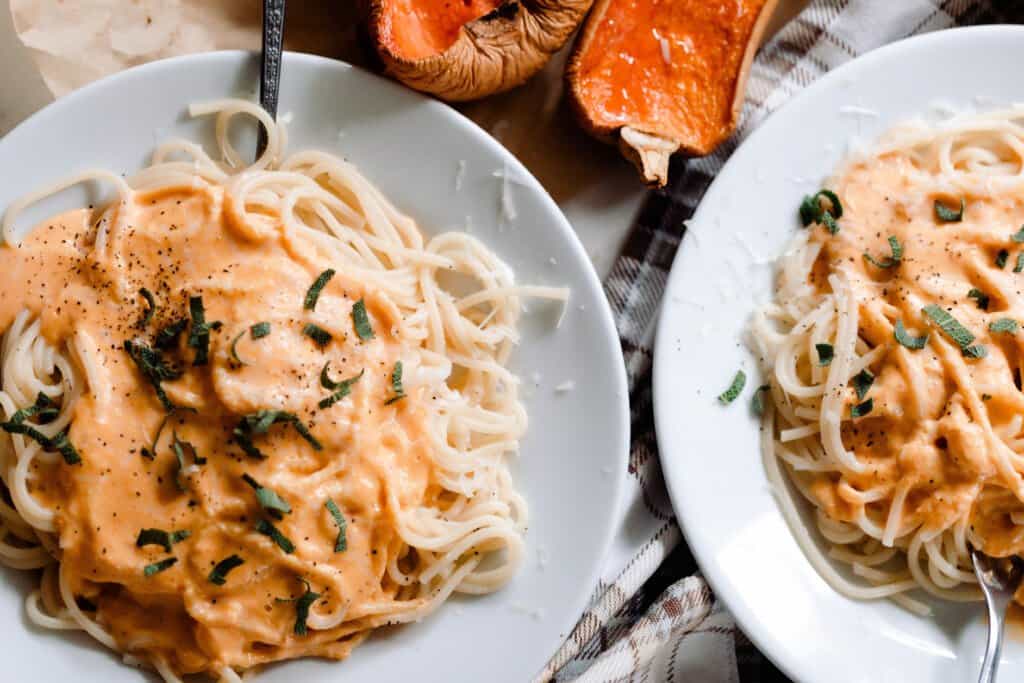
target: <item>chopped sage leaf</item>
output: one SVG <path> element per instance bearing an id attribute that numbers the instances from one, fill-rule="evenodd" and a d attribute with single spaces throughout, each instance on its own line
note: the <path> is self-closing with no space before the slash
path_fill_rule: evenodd
<path id="1" fill-rule="evenodd" d="M 321 273 L 307 291 L 304 301 L 304 308 L 308 310 L 314 310 L 320 293 L 329 281 L 335 274 L 334 269 L 327 269 Z"/>
<path id="2" fill-rule="evenodd" d="M 264 321 L 255 324 L 250 327 L 251 338 L 255 340 L 268 336 L 271 330 L 271 323 Z"/>
<path id="3" fill-rule="evenodd" d="M 355 330 L 361 340 L 366 341 L 374 338 L 374 333 L 369 320 L 364 299 L 360 298 L 354 305 L 351 312 Z"/>
<path id="4" fill-rule="evenodd" d="M 297 598 L 276 598 L 276 602 L 294 602 L 296 607 L 296 620 L 292 631 L 297 635 L 306 635 L 308 631 L 307 620 L 311 606 L 322 596 L 320 594 L 312 591 L 310 585 L 305 579 L 301 579 L 305 586 L 305 593 Z"/>
<path id="5" fill-rule="evenodd" d="M 870 413 L 873 409 L 873 399 L 868 399 L 861 403 L 851 407 L 851 418 L 860 418 Z"/>
<path id="6" fill-rule="evenodd" d="M 1017 320 L 1009 318 L 1001 318 L 989 324 L 989 330 L 994 333 L 1004 333 L 1015 334 L 1019 328 L 1019 324 Z"/>
<path id="7" fill-rule="evenodd" d="M 181 318 L 163 328 L 158 332 L 154 341 L 154 348 L 161 350 L 168 350 L 177 346 L 181 335 L 188 326 L 188 318 Z"/>
<path id="8" fill-rule="evenodd" d="M 968 292 L 967 297 L 975 300 L 979 309 L 983 310 L 987 310 L 990 302 L 989 296 L 977 288 L 973 288 Z"/>
<path id="9" fill-rule="evenodd" d="M 187 345 L 195 350 L 195 356 L 193 360 L 193 366 L 202 366 L 208 363 L 210 336 L 211 330 L 221 327 L 221 322 L 206 323 L 205 312 L 202 296 L 190 296 L 189 301 L 190 316 L 192 320 Z"/>
<path id="10" fill-rule="evenodd" d="M 727 405 L 733 402 L 741 393 L 746 383 L 746 375 L 742 370 L 738 370 L 733 379 L 729 387 L 717 397 L 718 401 L 723 405 Z"/>
<path id="11" fill-rule="evenodd" d="M 344 398 L 350 393 L 352 385 L 359 381 L 366 370 L 361 370 L 359 374 L 351 378 L 341 381 L 336 382 L 330 379 L 328 372 L 329 364 L 329 360 L 321 372 L 320 379 L 321 385 L 328 389 L 335 390 L 331 395 L 321 400 L 318 404 L 319 409 L 325 409 L 336 403 Z"/>
<path id="12" fill-rule="evenodd" d="M 144 576 L 149 577 L 164 571 L 173 566 L 177 561 L 177 557 L 170 557 L 155 563 L 150 564 L 145 566 L 143 570 Z"/>
<path id="13" fill-rule="evenodd" d="M 1024 226 L 1022 226 L 1017 232 L 1011 235 L 1011 240 L 1016 243 L 1024 243 Z"/>
<path id="14" fill-rule="evenodd" d="M 997 268 L 1002 269 L 1006 264 L 1009 256 L 1009 252 L 1005 249 L 1001 249 L 997 254 L 997 256 L 994 262 Z"/>
<path id="15" fill-rule="evenodd" d="M 290 505 L 284 500 L 274 491 L 259 484 L 254 478 L 247 474 L 243 474 L 242 478 L 246 483 L 254 489 L 257 500 L 263 509 L 267 510 L 272 517 L 279 520 L 283 518 L 282 513 L 291 513 L 292 509 Z"/>
<path id="16" fill-rule="evenodd" d="M 988 354 L 987 348 L 982 345 L 973 345 L 967 347 L 962 350 L 963 355 L 968 358 L 979 359 L 986 357 Z"/>
<path id="17" fill-rule="evenodd" d="M 244 564 L 244 560 L 236 554 L 234 554 L 217 563 L 208 576 L 209 581 L 217 585 L 224 585 L 226 582 L 227 574 L 232 570 Z"/>
<path id="18" fill-rule="evenodd" d="M 294 544 L 286 537 L 272 524 L 265 520 L 261 519 L 256 523 L 255 530 L 259 533 L 269 537 L 287 554 L 293 553 L 295 549 Z"/>
<path id="19" fill-rule="evenodd" d="M 150 528 L 143 528 L 137 537 L 136 546 L 141 548 L 147 545 L 158 545 L 164 548 L 169 554 L 172 550 L 172 545 L 182 541 L 190 537 L 190 531 L 186 530 L 181 530 L 169 532 L 160 529 Z"/>
<path id="20" fill-rule="evenodd" d="M 333 338 L 331 334 L 314 323 L 307 323 L 304 327 L 302 331 L 304 335 L 309 337 L 321 348 L 325 347 Z"/>
<path id="21" fill-rule="evenodd" d="M 817 350 L 819 360 L 818 362 L 819 366 L 826 366 L 830 365 L 834 357 L 834 347 L 830 344 L 823 343 L 819 344 L 815 344 L 816 352 Z"/>
<path id="22" fill-rule="evenodd" d="M 144 287 L 139 290 L 139 294 L 146 300 L 147 308 L 138 324 L 138 328 L 144 328 L 151 322 L 156 313 L 158 308 L 154 295 L 146 288 Z"/>
<path id="23" fill-rule="evenodd" d="M 176 380 L 182 376 L 182 371 L 164 360 L 161 353 L 140 342 L 125 339 L 124 348 L 139 369 L 154 388 L 157 396 L 167 413 L 172 412 L 176 407 L 167 396 L 162 387 L 162 382 Z"/>
<path id="24" fill-rule="evenodd" d="M 332 498 L 328 498 L 325 505 L 340 530 L 336 538 L 334 552 L 343 552 L 347 550 L 347 523 L 346 519 Z"/>
<path id="25" fill-rule="evenodd" d="M 853 378 L 855 392 L 859 400 L 863 400 L 873 384 L 875 377 L 867 369 L 863 369 Z"/>
<path id="26" fill-rule="evenodd" d="M 876 259 L 868 253 L 864 252 L 863 257 L 867 262 L 881 269 L 889 269 L 899 265 L 902 259 L 903 251 L 903 247 L 897 238 L 893 236 L 889 236 L 887 240 L 890 246 L 891 252 L 891 256 L 885 257 L 881 259 Z"/>
<path id="27" fill-rule="evenodd" d="M 765 384 L 758 387 L 755 391 L 751 401 L 751 407 L 754 413 L 759 416 L 763 415 L 765 408 L 764 400 L 762 396 L 764 393 L 770 391 L 770 385 Z"/>
<path id="28" fill-rule="evenodd" d="M 924 348 L 928 339 L 928 335 L 926 334 L 920 337 L 913 337 L 907 332 L 903 324 L 902 320 L 897 320 L 894 330 L 894 336 L 897 342 L 908 349 L 917 350 Z"/>
<path id="29" fill-rule="evenodd" d="M 935 304 L 931 304 L 922 308 L 922 312 L 926 315 L 955 343 L 963 350 L 969 347 L 975 340 L 975 336 L 962 325 L 946 310 Z"/>
<path id="30" fill-rule="evenodd" d="M 943 203 L 939 200 L 935 200 L 934 205 L 935 216 L 942 222 L 962 222 L 965 206 L 965 200 L 961 198 L 959 204 L 959 210 L 950 209 Z"/>
<path id="31" fill-rule="evenodd" d="M 401 361 L 396 361 L 391 377 L 392 388 L 394 393 L 392 397 L 385 401 L 385 405 L 390 405 L 400 400 L 406 396 L 403 385 L 403 365 Z"/>
<path id="32" fill-rule="evenodd" d="M 799 210 L 801 220 L 804 227 L 808 226 L 812 223 L 825 224 L 834 235 L 838 228 L 834 230 L 829 226 L 828 221 L 834 225 L 836 220 L 843 216 L 843 207 L 837 195 L 828 189 L 823 189 L 812 195 L 808 195 L 803 198 Z M 821 198 L 827 199 L 830 208 L 823 208 Z"/>

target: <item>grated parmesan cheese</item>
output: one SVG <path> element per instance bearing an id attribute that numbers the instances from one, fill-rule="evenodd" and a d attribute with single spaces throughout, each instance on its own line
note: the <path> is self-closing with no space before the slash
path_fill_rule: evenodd
<path id="1" fill-rule="evenodd" d="M 454 182 L 455 191 L 458 192 L 461 190 L 466 172 L 466 160 L 459 160 L 457 166 Z"/>
<path id="2" fill-rule="evenodd" d="M 566 380 L 555 387 L 554 390 L 557 393 L 562 394 L 570 392 L 575 388 L 575 382 L 572 380 Z"/>

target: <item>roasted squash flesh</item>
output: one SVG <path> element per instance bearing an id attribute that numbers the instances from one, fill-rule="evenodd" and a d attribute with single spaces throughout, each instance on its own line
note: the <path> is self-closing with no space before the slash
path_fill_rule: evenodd
<path id="1" fill-rule="evenodd" d="M 595 122 L 611 127 L 631 126 L 645 132 L 666 133 L 703 154 L 730 133 L 735 85 L 750 35 L 765 0 L 732 0 L 725 2 L 702 0 L 612 0 L 580 64 L 578 92 Z"/>
<path id="2" fill-rule="evenodd" d="M 504 0 L 390 0 L 383 5 L 384 11 L 381 20 L 381 38 L 395 54 L 410 60 L 423 58 L 440 53 L 452 46 L 458 38 L 460 29 L 468 23 L 488 14 L 503 4 Z"/>

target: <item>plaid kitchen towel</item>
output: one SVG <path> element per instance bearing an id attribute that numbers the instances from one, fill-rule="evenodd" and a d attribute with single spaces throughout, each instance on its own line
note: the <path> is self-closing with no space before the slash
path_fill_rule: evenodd
<path id="1" fill-rule="evenodd" d="M 651 390 L 651 353 L 660 301 L 673 259 L 689 219 L 708 185 L 739 143 L 770 113 L 824 73 L 879 46 L 914 35 L 959 25 L 1015 22 L 1024 18 L 1024 1 L 1007 0 L 815 0 L 763 48 L 752 66 L 742 118 L 737 133 L 709 158 L 673 162 L 668 188 L 650 193 L 604 287 L 617 321 L 631 390 L 632 435 L 627 499 L 622 510 L 621 532 L 588 610 L 539 676 L 538 681 L 623 682 L 752 683 L 786 680 L 746 639 L 702 579 L 680 533 L 661 476 L 653 420 Z"/>

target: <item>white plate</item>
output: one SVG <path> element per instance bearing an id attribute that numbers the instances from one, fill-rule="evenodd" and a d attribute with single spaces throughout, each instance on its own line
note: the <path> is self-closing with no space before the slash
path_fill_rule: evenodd
<path id="1" fill-rule="evenodd" d="M 932 619 L 915 616 L 888 602 L 855 602 L 836 594 L 817 574 L 798 547 L 769 492 L 758 445 L 758 426 L 748 407 L 753 388 L 759 385 L 757 365 L 742 339 L 751 311 L 772 296 L 772 261 L 798 228 L 797 209 L 802 196 L 817 189 L 856 139 L 870 140 L 902 120 L 947 116 L 950 109 L 977 110 L 1024 101 L 1024 80 L 1007 74 L 1024 62 L 1024 29 L 1017 27 L 982 27 L 939 32 L 889 45 L 836 69 L 805 90 L 766 121 L 739 148 L 710 187 L 689 226 L 669 278 L 657 338 L 654 365 L 655 416 L 663 467 L 677 515 L 705 576 L 754 643 L 791 677 L 804 682 L 900 681 L 904 683 L 975 680 L 984 648 L 983 605 L 940 606 Z M 1024 642 L 1018 636 L 1004 647 L 1001 680 L 1017 680 L 1024 674 Z M 726 388 L 738 368 L 745 369 L 750 379 L 742 397 L 727 408 L 714 398 Z"/>
<path id="2" fill-rule="evenodd" d="M 535 303 L 522 322 L 523 340 L 513 357 L 513 369 L 525 379 L 530 427 L 516 468 L 518 481 L 531 507 L 527 557 L 522 571 L 504 591 L 482 598 L 455 600 L 424 622 L 369 639 L 347 662 L 302 661 L 271 667 L 259 681 L 527 681 L 541 668 L 578 619 L 593 588 L 613 530 L 613 517 L 626 471 L 628 415 L 624 369 L 615 328 L 597 276 L 566 219 L 536 180 L 501 146 L 453 109 L 341 62 L 289 53 L 284 58 L 280 113 L 289 122 L 290 150 L 316 148 L 345 156 L 428 233 L 461 228 L 470 216 L 474 232 L 514 268 L 520 282 L 570 286 L 573 295 L 561 327 L 555 331 L 558 307 Z M 187 120 L 188 103 L 232 95 L 253 96 L 258 59 L 236 51 L 179 58 L 131 69 L 62 98 L 0 140 L 0 208 L 23 193 L 91 165 L 129 172 L 143 166 L 154 143 L 173 135 L 212 141 L 212 122 Z M 140 681 L 142 677 L 81 636 L 42 632 L 27 625 L 22 601 L 36 580 L 21 572 L 0 572 L 0 630 L 3 634 L 4 680 Z M 517 218 L 499 226 L 501 180 L 492 173 L 508 168 Z M 41 215 L 88 199 L 82 190 L 65 194 L 36 213 Z M 553 388 L 567 379 L 576 382 L 573 392 L 558 395 Z M 459 161 L 465 161 L 465 178 L 458 191 L 455 182 Z"/>

